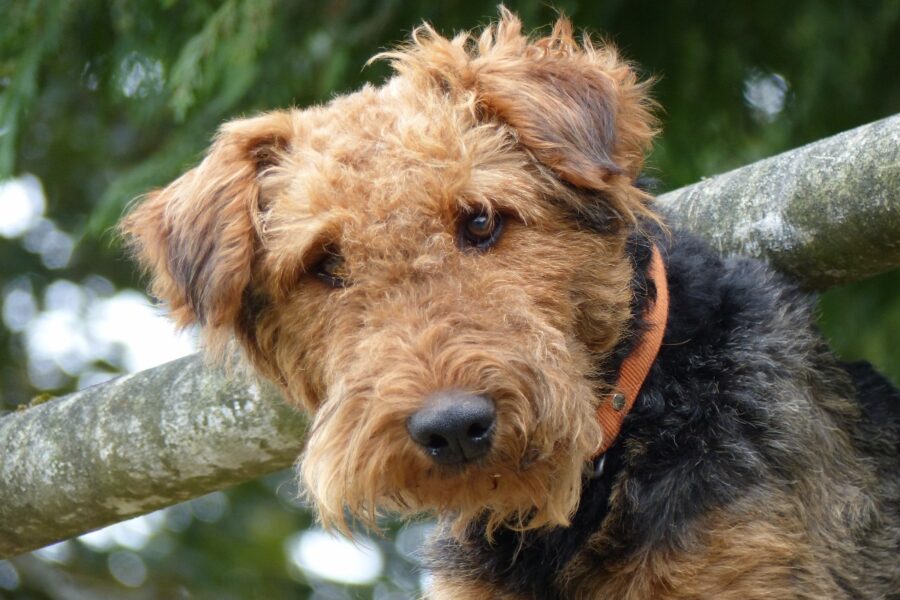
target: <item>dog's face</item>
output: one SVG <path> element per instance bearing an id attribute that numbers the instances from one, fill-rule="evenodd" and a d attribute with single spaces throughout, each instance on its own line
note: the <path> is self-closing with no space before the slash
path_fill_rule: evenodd
<path id="1" fill-rule="evenodd" d="M 201 165 L 141 202 L 122 225 L 142 263 L 154 274 L 153 290 L 181 325 L 199 322 L 212 349 L 235 337 L 254 366 L 312 413 L 314 421 L 302 465 L 304 485 L 325 523 L 343 527 L 345 510 L 371 523 L 379 509 L 402 512 L 432 510 L 456 516 L 457 526 L 481 518 L 490 526 L 532 527 L 566 523 L 577 505 L 584 465 L 602 440 L 595 415 L 604 363 L 629 319 L 631 268 L 623 246 L 636 217 L 648 214 L 645 196 L 633 186 L 653 130 L 642 85 L 610 49 L 578 46 L 562 20 L 549 37 L 529 43 L 515 18 L 505 12 L 500 23 L 485 30 L 478 43 L 447 39 L 421 28 L 410 45 L 389 55 L 397 74 L 381 88 L 368 87 L 320 107 L 271 113 L 225 125 Z"/>

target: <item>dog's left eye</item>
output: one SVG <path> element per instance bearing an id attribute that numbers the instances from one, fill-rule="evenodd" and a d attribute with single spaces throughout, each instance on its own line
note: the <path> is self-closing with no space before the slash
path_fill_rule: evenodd
<path id="1" fill-rule="evenodd" d="M 490 214 L 484 211 L 472 214 L 465 215 L 461 223 L 460 232 L 461 242 L 464 247 L 475 248 L 481 250 L 491 247 L 498 240 L 503 224 L 503 220 L 500 214 Z"/>
<path id="2" fill-rule="evenodd" d="M 321 280 L 331 286 L 337 288 L 345 287 L 346 283 L 344 276 L 344 259 L 337 250 L 328 249 L 323 257 L 316 266 L 315 271 L 315 275 Z"/>

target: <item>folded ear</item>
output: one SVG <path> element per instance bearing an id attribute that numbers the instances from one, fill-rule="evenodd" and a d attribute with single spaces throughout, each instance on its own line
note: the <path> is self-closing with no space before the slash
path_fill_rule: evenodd
<path id="1" fill-rule="evenodd" d="M 486 109 L 513 127 L 517 132 L 521 143 L 529 148 L 540 161 L 550 167 L 564 180 L 578 187 L 604 189 L 612 176 L 621 175 L 636 178 L 640 173 L 644 153 L 652 138 L 654 121 L 650 113 L 645 89 L 627 63 L 622 62 L 611 47 L 596 48 L 587 38 L 582 45 L 575 41 L 569 20 L 560 19 L 549 36 L 530 43 L 521 32 L 521 22 L 510 13 L 504 11 L 502 20 L 494 27 L 483 31 L 478 43 L 480 56 L 473 64 L 480 101 Z"/>
<path id="2" fill-rule="evenodd" d="M 532 41 L 522 33 L 522 24 L 515 15 L 501 7 L 501 21 L 485 28 L 476 41 L 463 34 L 449 41 L 426 25 L 415 31 L 412 43 L 398 51 L 383 54 L 402 75 L 431 81 L 447 94 L 472 97 L 474 104 L 485 117 L 498 119 L 514 128 L 518 141 L 541 163 L 550 168 L 560 180 L 581 189 L 620 192 L 611 198 L 614 208 L 628 221 L 640 214 L 650 215 L 645 206 L 647 196 L 633 191 L 654 136 L 656 121 L 652 113 L 653 104 L 648 95 L 648 83 L 640 81 L 630 65 L 619 58 L 614 48 L 608 45 L 594 45 L 586 36 L 581 44 L 574 39 L 570 22 L 564 18 L 559 19 L 549 36 Z"/>
<path id="3" fill-rule="evenodd" d="M 228 123 L 221 128 L 202 163 L 163 189 L 150 193 L 131 210 L 121 223 L 120 228 L 142 267 L 153 275 L 151 293 L 167 304 L 173 317 L 181 327 L 200 322 L 209 338 L 218 333 L 227 334 L 235 327 L 248 291 L 254 258 L 259 245 L 260 221 L 263 208 L 261 181 L 281 160 L 290 145 L 293 133 L 291 112 L 283 111 Z"/>

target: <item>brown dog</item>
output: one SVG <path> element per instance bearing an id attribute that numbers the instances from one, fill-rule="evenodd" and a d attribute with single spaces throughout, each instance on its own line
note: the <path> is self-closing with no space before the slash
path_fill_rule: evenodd
<path id="1" fill-rule="evenodd" d="M 408 45 L 383 55 L 397 71 L 389 81 L 308 109 L 275 112 L 225 124 L 204 161 L 166 188 L 144 199 L 122 225 L 141 263 L 154 275 L 152 289 L 182 326 L 200 322 L 209 348 L 217 353 L 234 337 L 253 366 L 315 417 L 302 465 L 302 481 L 324 524 L 346 530 L 346 513 L 372 525 L 380 513 L 436 513 L 444 525 L 432 551 L 435 598 L 899 598 L 900 570 L 898 563 L 898 398 L 884 381 L 864 367 L 844 368 L 833 359 L 814 332 L 807 298 L 757 262 L 736 259 L 721 261 L 681 233 L 666 234 L 637 180 L 655 129 L 645 86 L 612 48 L 574 41 L 568 21 L 560 20 L 548 37 L 530 41 L 507 11 L 477 37 L 444 38 L 424 26 Z"/>

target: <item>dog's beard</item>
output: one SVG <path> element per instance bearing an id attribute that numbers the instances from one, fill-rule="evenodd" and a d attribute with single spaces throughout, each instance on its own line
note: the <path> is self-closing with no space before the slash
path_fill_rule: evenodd
<path id="1" fill-rule="evenodd" d="M 435 362 L 440 368 L 422 368 L 411 361 L 404 370 L 392 367 L 389 375 L 349 372 L 329 388 L 329 396 L 316 413 L 306 451 L 299 464 L 304 491 L 316 508 L 323 525 L 349 533 L 348 516 L 376 529 L 379 516 L 390 514 L 405 517 L 425 513 L 445 518 L 454 532 L 461 533 L 470 523 L 481 523 L 489 537 L 500 527 L 524 530 L 568 524 L 578 505 L 585 465 L 603 435 L 595 417 L 597 391 L 584 375 L 583 362 L 573 358 L 559 335 L 556 344 L 546 342 L 539 347 L 473 352 L 468 344 L 448 345 Z M 481 392 L 494 399 L 497 419 L 491 450 L 484 458 L 466 466 L 435 465 L 408 435 L 406 421 L 433 387 L 440 389 L 459 388 Z"/>

